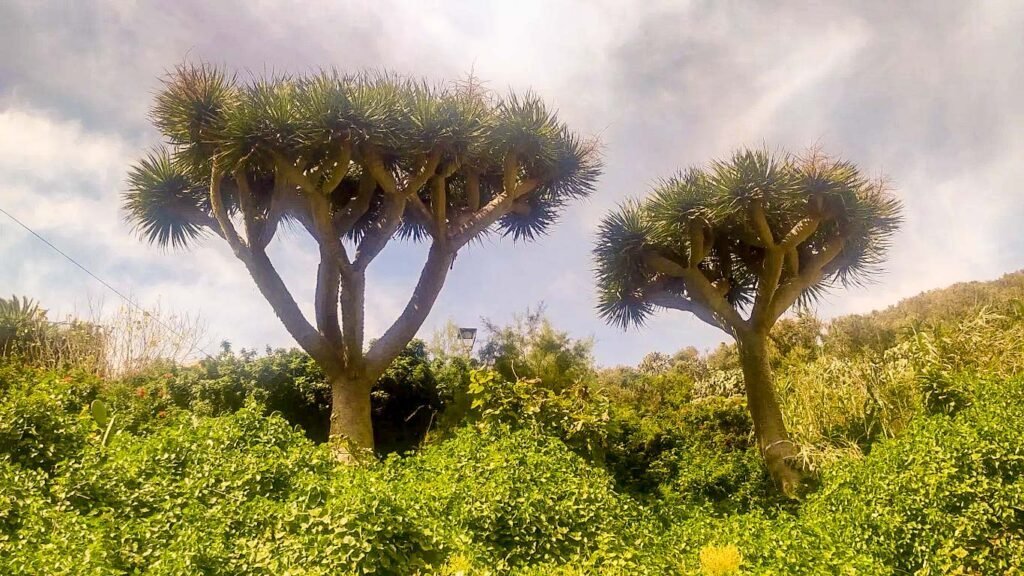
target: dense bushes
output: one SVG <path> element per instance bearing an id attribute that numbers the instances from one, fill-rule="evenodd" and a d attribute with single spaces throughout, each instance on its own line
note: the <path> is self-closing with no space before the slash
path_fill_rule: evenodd
<path id="1" fill-rule="evenodd" d="M 494 420 L 483 426 L 464 427 L 413 455 L 359 468 L 336 466 L 328 451 L 252 400 L 231 414 L 214 417 L 162 406 L 167 401 L 154 394 L 132 395 L 130 386 L 102 386 L 93 378 L 7 368 L 3 369 L 3 442 L 0 454 L 0 574 L 346 574 L 697 574 L 738 562 L 744 574 L 1010 573 L 1024 558 L 1024 445 L 1017 426 L 1024 418 L 1024 381 L 967 381 L 973 403 L 955 413 L 916 416 L 899 437 L 878 442 L 866 458 L 842 460 L 825 468 L 819 491 L 800 504 L 781 506 L 764 493 L 763 474 L 747 444 L 749 423 L 728 399 L 698 402 L 694 411 L 672 416 L 687 425 L 690 441 L 660 451 L 654 470 L 675 467 L 659 480 L 661 494 L 639 501 L 616 490 L 616 480 L 596 462 L 576 455 L 558 437 L 561 428 Z M 87 405 L 97 397 L 134 426 L 120 429 L 104 447 Z"/>
<path id="2" fill-rule="evenodd" d="M 236 354 L 227 348 L 220 354 L 189 367 L 153 365 L 148 371 L 123 380 L 122 385 L 129 390 L 145 390 L 146 394 L 168 398 L 173 405 L 201 414 L 216 415 L 231 413 L 239 409 L 250 399 L 256 400 L 294 425 L 299 426 L 313 441 L 324 442 L 328 435 L 331 394 L 322 372 L 307 354 L 297 349 L 269 349 L 262 356 L 246 349 Z M 399 452 L 416 447 L 424 437 L 442 406 L 441 390 L 431 368 L 423 342 L 415 339 L 379 379 L 372 392 L 373 419 L 376 444 L 382 453 Z"/>
<path id="3" fill-rule="evenodd" d="M 338 467 L 326 447 L 309 439 L 326 418 L 327 391 L 314 365 L 302 353 L 231 354 L 187 368 L 169 364 L 121 381 L 104 381 L 83 371 L 30 368 L 19 361 L 0 362 L 0 574 L 175 574 L 308 575 L 349 574 L 529 576 L 743 574 L 1017 574 L 1024 560 L 1024 378 L 1024 314 L 1011 304 L 979 309 L 926 330 L 902 332 L 885 352 L 839 352 L 812 317 L 794 318 L 777 340 L 775 362 L 785 414 L 817 478 L 817 489 L 800 502 L 782 501 L 773 491 L 755 448 L 743 398 L 728 387 L 736 358 L 727 346 L 707 356 L 686 350 L 674 355 L 650 355 L 639 367 L 590 372 L 585 346 L 551 329 L 501 335 L 529 360 L 513 361 L 517 373 L 505 375 L 460 356 L 428 357 L 422 346 L 412 346 L 377 387 L 375 413 L 384 429 L 420 409 L 431 434 L 396 438 L 395 444 L 419 448 L 363 467 Z M 552 385 L 537 377 L 516 377 L 572 358 L 574 376 Z M 89 408 L 98 400 L 113 417 L 109 439 Z"/>
<path id="4" fill-rule="evenodd" d="M 918 418 L 898 440 L 881 443 L 864 462 L 837 465 L 824 476 L 824 488 L 806 504 L 801 514 L 808 518 L 841 519 L 832 523 L 835 531 L 846 530 L 852 542 L 898 572 L 929 574 L 1009 574 L 1024 564 L 1024 443 L 1019 426 L 1024 419 L 1024 380 L 979 383 L 973 386 L 978 403 L 953 417 L 942 415 Z"/>
<path id="5" fill-rule="evenodd" d="M 414 458 L 396 458 L 366 468 L 337 467 L 325 446 L 313 444 L 284 421 L 251 401 L 232 414 L 214 417 L 179 411 L 153 417 L 155 424 L 135 432 L 122 430 L 104 447 L 85 405 L 95 391 L 79 388 L 78 402 L 68 402 L 73 386 L 34 388 L 26 381 L 6 389 L 11 406 L 26 406 L 26 397 L 46 408 L 26 410 L 31 416 L 47 411 L 53 421 L 74 423 L 58 432 L 23 434 L 33 445 L 5 443 L 0 465 L 0 572 L 7 574 L 79 573 L 218 574 L 408 574 L 439 567 L 454 553 L 465 561 L 506 571 L 530 563 L 561 561 L 590 552 L 618 532 L 638 509 L 614 494 L 608 476 L 573 454 L 557 439 L 527 430 L 516 432 L 497 426 L 485 432 L 465 428 L 444 443 L 427 448 Z"/>

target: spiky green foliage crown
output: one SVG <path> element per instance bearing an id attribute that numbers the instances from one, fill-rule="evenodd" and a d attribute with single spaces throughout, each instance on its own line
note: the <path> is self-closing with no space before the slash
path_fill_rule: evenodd
<path id="1" fill-rule="evenodd" d="M 568 201 L 591 194 L 600 166 L 594 144 L 575 135 L 533 94 L 495 97 L 474 82 L 440 86 L 387 73 L 342 74 L 332 71 L 243 82 L 214 66 L 181 66 L 167 78 L 152 110 L 152 120 L 164 137 L 167 147 L 151 153 L 132 168 L 123 201 L 128 217 L 142 237 L 161 246 L 184 247 L 216 224 L 208 195 L 212 168 L 226 176 L 241 168 L 249 178 L 261 217 L 296 218 L 300 209 L 286 199 L 278 213 L 270 210 L 276 159 L 285 158 L 318 185 L 329 181 L 337 166 L 337 150 L 342 146 L 351 147 L 351 165 L 338 185 L 327 191 L 333 212 L 341 212 L 356 197 L 368 152 L 380 157 L 391 176 L 399 184 L 423 166 L 425 157 L 439 153 L 438 172 L 447 170 L 447 217 L 451 222 L 487 203 L 501 193 L 507 157 L 515 156 L 519 181 L 535 179 L 540 183 L 495 222 L 495 229 L 516 239 L 531 239 L 549 229 Z M 343 232 L 346 237 L 356 240 L 376 223 L 383 206 L 380 189 L 356 223 Z M 426 237 L 424 213 L 407 207 L 398 235 L 417 238 Z M 239 212 L 237 194 L 227 180 L 223 191 L 229 216 Z M 428 185 L 417 191 L 421 201 L 431 208 Z M 473 173 L 473 193 L 467 190 L 468 175 Z M 283 194 L 298 196 L 293 188 Z"/>
<path id="2" fill-rule="evenodd" d="M 695 249 L 701 252 L 696 268 L 734 310 L 749 309 L 757 296 L 768 249 L 755 212 L 762 213 L 778 250 L 787 252 L 778 282 L 779 287 L 800 281 L 800 300 L 814 299 L 830 287 L 862 283 L 879 271 L 892 237 L 901 223 L 901 203 L 888 192 L 883 181 L 866 178 L 851 162 L 829 158 L 813 151 L 804 156 L 776 154 L 763 150 L 740 150 L 729 159 L 694 168 L 659 183 L 647 199 L 626 202 L 601 222 L 594 252 L 599 297 L 598 312 L 606 321 L 620 326 L 641 325 L 658 304 L 650 297 L 654 292 L 695 299 L 695 290 L 679 275 L 666 274 L 651 264 L 653 255 L 686 268 Z M 813 220 L 814 232 L 788 249 L 780 248 L 786 236 Z M 839 252 L 815 274 L 809 274 L 805 267 L 832 246 Z"/>

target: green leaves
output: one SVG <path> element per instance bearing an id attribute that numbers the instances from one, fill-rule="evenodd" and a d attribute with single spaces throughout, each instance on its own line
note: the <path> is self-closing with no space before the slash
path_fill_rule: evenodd
<path id="1" fill-rule="evenodd" d="M 399 188 L 424 169 L 428 156 L 441 158 L 435 173 L 447 178 L 445 203 L 449 220 L 465 217 L 499 195 L 508 175 L 515 189 L 522 183 L 529 192 L 515 214 L 500 213 L 494 229 L 517 240 L 531 240 L 547 231 L 569 201 L 590 195 L 601 168 L 596 143 L 579 138 L 533 93 L 497 96 L 482 89 L 473 79 L 463 84 L 436 84 L 385 72 L 340 73 L 330 69 L 307 75 L 256 77 L 246 82 L 210 65 L 182 65 L 168 75 L 152 109 L 152 119 L 165 138 L 167 150 L 147 155 L 132 169 L 123 207 L 143 238 L 160 246 L 185 247 L 206 227 L 215 228 L 206 196 L 215 162 L 221 177 L 228 177 L 240 168 L 250 181 L 258 211 L 268 215 L 271 195 L 299 196 L 295 182 L 274 181 L 278 164 L 285 163 L 318 186 L 330 180 L 332 208 L 341 211 L 353 200 L 363 169 L 380 164 Z M 408 209 L 398 235 L 415 240 L 429 236 L 418 210 Z M 381 217 L 381 211 L 372 209 L 343 233 L 354 239 Z M 290 197 L 287 209 L 274 212 L 274 218 L 303 218 Z M 469 203 L 468 174 L 479 183 L 479 204 Z M 229 207 L 238 203 L 233 182 L 220 186 Z M 433 209 L 428 185 L 415 192 Z M 370 206 L 379 207 L 385 184 L 382 180 Z M 506 175 L 509 158 L 518 169 Z"/>
<path id="2" fill-rule="evenodd" d="M 176 156 L 187 165 L 197 167 L 205 165 L 214 149 L 224 125 L 226 109 L 232 105 L 235 97 L 234 89 L 235 79 L 226 75 L 220 68 L 207 65 L 192 65 L 186 64 L 177 67 L 164 81 L 164 89 L 158 93 L 151 115 L 154 124 L 164 136 L 168 144 L 176 150 Z"/>
<path id="3" fill-rule="evenodd" d="M 594 249 L 598 290 L 598 314 L 607 321 L 624 329 L 630 326 L 641 326 L 655 307 L 646 301 L 643 286 L 647 278 L 652 275 L 644 261 L 644 253 L 653 230 L 644 213 L 644 208 L 639 202 L 629 201 L 620 206 L 618 210 L 606 216 L 599 226 L 598 241 Z"/>
<path id="4" fill-rule="evenodd" d="M 698 271 L 710 282 L 723 288 L 726 300 L 735 308 L 747 308 L 757 293 L 769 249 L 785 252 L 787 261 L 779 280 L 781 285 L 800 277 L 802 300 L 814 299 L 834 284 L 847 285 L 864 282 L 880 269 L 892 237 L 901 223 L 901 203 L 889 194 L 884 182 L 866 179 L 851 162 L 829 158 L 813 150 L 804 156 L 745 149 L 702 168 L 692 168 L 658 184 L 647 199 L 623 205 L 604 219 L 598 232 L 594 254 L 599 292 L 599 314 L 611 323 L 625 327 L 641 324 L 653 308 L 644 295 L 649 291 L 690 296 L 680 281 L 651 269 L 645 264 L 645 256 L 659 255 L 686 267 L 695 251 L 700 252 Z M 815 261 L 835 243 L 841 243 L 836 256 L 815 269 Z"/>
<path id="5" fill-rule="evenodd" d="M 211 220 L 209 195 L 206 189 L 193 178 L 182 164 L 174 161 L 165 148 L 150 153 L 131 169 L 128 175 L 128 188 L 122 198 L 122 207 L 137 233 L 151 243 L 164 247 L 185 248 L 193 241 L 204 235 L 207 222 Z"/>

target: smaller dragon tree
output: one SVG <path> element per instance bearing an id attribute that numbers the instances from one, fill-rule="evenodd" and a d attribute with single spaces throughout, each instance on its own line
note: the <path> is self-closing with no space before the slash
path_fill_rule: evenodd
<path id="1" fill-rule="evenodd" d="M 492 231 L 526 241 L 546 232 L 571 201 L 590 195 L 601 168 L 595 145 L 572 132 L 532 94 L 495 97 L 474 82 L 436 85 L 390 74 L 324 72 L 295 77 L 256 78 L 244 83 L 216 67 L 183 65 L 168 76 L 151 115 L 167 146 L 143 158 L 132 168 L 123 202 L 129 220 L 144 239 L 163 247 L 186 248 L 205 235 L 217 235 L 230 246 L 289 333 L 325 372 L 332 389 L 331 435 L 339 458 L 347 460 L 374 448 L 370 398 L 372 385 L 413 338 L 430 311 L 460 248 Z M 426 260 L 408 304 L 389 328 L 368 346 L 364 341 L 366 269 L 392 239 L 430 242 Z M 306 231 L 318 247 L 313 323 L 306 318 L 268 256 L 267 248 L 284 223 Z"/>
<path id="2" fill-rule="evenodd" d="M 735 338 L 742 365 L 748 405 L 760 450 L 774 482 L 788 495 L 797 489 L 803 477 L 794 460 L 799 448 L 790 440 L 773 386 L 767 348 L 769 333 L 779 318 L 797 303 L 812 301 L 832 287 L 864 283 L 879 271 L 892 237 L 901 223 L 902 204 L 889 193 L 882 179 L 867 179 L 852 163 L 827 157 L 815 150 L 803 156 L 773 154 L 765 150 L 741 150 L 728 159 L 690 170 L 660 183 L 646 200 L 628 202 L 607 216 L 600 225 L 594 254 L 599 295 L 598 312 L 608 322 L 622 327 L 641 326 L 654 311 L 664 308 L 686 311 Z"/>

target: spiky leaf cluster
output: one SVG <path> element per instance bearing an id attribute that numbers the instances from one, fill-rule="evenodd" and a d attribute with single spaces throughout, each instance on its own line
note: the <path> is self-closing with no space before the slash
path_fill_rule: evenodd
<path id="1" fill-rule="evenodd" d="M 661 256 L 687 267 L 695 240 L 705 250 L 696 269 L 738 310 L 748 309 L 756 297 L 767 251 L 766 244 L 761 238 L 754 211 L 762 210 L 774 242 L 781 243 L 788 232 L 809 217 L 820 221 L 813 234 L 795 246 L 793 262 L 812 262 L 836 237 L 842 238 L 841 251 L 821 270 L 822 274 L 802 291 L 801 299 L 813 299 L 832 286 L 862 283 L 879 271 L 892 237 L 901 223 L 901 204 L 886 189 L 882 182 L 864 177 L 852 163 L 811 153 L 803 157 L 760 150 L 741 150 L 728 159 L 688 170 L 659 183 L 645 200 L 627 202 L 608 215 L 599 226 L 594 254 L 599 295 L 598 313 L 610 323 L 624 327 L 643 324 L 655 307 L 647 297 L 657 290 L 691 298 L 683 280 L 657 272 L 650 264 L 650 254 Z M 779 285 L 796 280 L 802 268 L 784 267 Z"/>
<path id="2" fill-rule="evenodd" d="M 199 236 L 212 217 L 208 193 L 213 166 L 226 178 L 223 188 L 229 207 L 238 204 L 229 176 L 242 169 L 252 183 L 261 214 L 271 214 L 268 204 L 273 193 L 291 196 L 278 203 L 285 208 L 273 213 L 276 218 L 303 218 L 300 191 L 274 189 L 275 162 L 286 159 L 318 185 L 329 182 L 334 171 L 344 168 L 345 178 L 327 193 L 334 213 L 341 213 L 354 198 L 370 155 L 381 160 L 396 183 L 402 184 L 423 167 L 427 156 L 440 155 L 437 172 L 447 171 L 446 213 L 449 222 L 457 222 L 501 194 L 509 154 L 517 158 L 517 181 L 537 180 L 539 184 L 515 205 L 515 212 L 499 218 L 492 228 L 518 239 L 530 239 L 547 231 L 568 201 L 590 195 L 601 166 L 594 145 L 577 137 L 533 94 L 496 97 L 475 85 L 438 85 L 387 73 L 344 74 L 330 70 L 303 76 L 280 76 L 242 81 L 212 66 L 181 66 L 166 79 L 152 111 L 152 120 L 164 137 L 166 149 L 147 156 L 132 168 L 123 202 L 129 217 L 144 238 L 161 246 L 182 247 Z M 352 240 L 375 226 L 381 214 L 383 188 L 378 185 L 370 208 L 343 234 Z M 407 209 L 398 235 L 409 238 L 426 237 L 422 214 Z M 479 181 L 479 201 L 471 204 L 466 182 L 469 174 Z M 339 149 L 350 149 L 350 164 L 338 165 Z M 431 193 L 426 184 L 417 194 L 430 209 Z"/>

